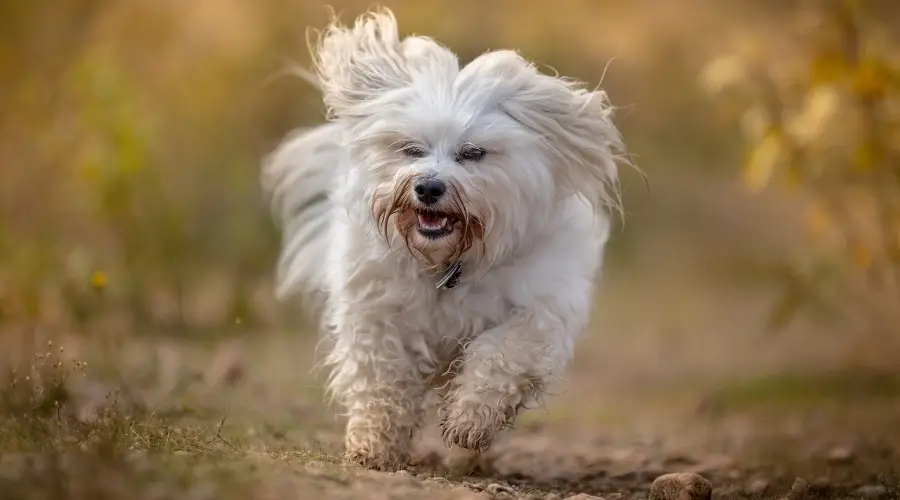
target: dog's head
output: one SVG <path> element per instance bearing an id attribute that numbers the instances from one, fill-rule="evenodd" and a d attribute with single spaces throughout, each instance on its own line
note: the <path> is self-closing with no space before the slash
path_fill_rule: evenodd
<path id="1" fill-rule="evenodd" d="M 548 221 L 557 202 L 576 194 L 595 207 L 618 208 L 616 159 L 623 147 L 604 92 L 584 90 L 577 82 L 543 74 L 513 51 L 487 52 L 461 68 L 454 53 L 429 38 L 413 36 L 401 40 L 393 14 L 386 10 L 363 15 L 349 28 L 334 22 L 322 33 L 313 51 L 316 68 L 330 117 L 346 124 L 354 167 L 364 169 L 373 221 L 389 240 L 402 240 L 415 255 L 436 266 L 464 257 L 493 259 L 513 249 L 531 230 Z"/>

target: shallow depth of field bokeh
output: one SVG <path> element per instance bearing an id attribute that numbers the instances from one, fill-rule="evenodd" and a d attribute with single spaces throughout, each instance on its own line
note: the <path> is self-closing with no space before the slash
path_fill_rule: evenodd
<path id="1" fill-rule="evenodd" d="M 339 452 L 339 425 L 320 400 L 321 376 L 312 372 L 316 334 L 295 303 L 276 303 L 272 294 L 278 235 L 259 187 L 259 161 L 291 128 L 322 122 L 323 109 L 317 91 L 290 71 L 309 62 L 306 29 L 324 27 L 331 4 L 346 23 L 372 5 L 364 1 L 247 0 L 71 0 L 64 2 L 3 2 L 0 9 L 0 359 L 12 371 L 2 403 L 0 452 L 102 447 L 86 470 L 110 471 L 110 485 L 136 477 L 115 458 L 120 451 L 170 454 L 158 479 L 177 494 L 194 474 L 181 455 L 208 457 L 210 467 L 255 492 L 259 463 L 245 477 L 216 461 L 255 454 L 261 460 L 329 463 Z M 562 391 L 528 422 L 614 436 L 623 423 L 667 436 L 662 423 L 758 409 L 801 435 L 809 413 L 790 421 L 796 402 L 826 421 L 835 409 L 860 408 L 858 416 L 835 415 L 852 441 L 900 414 L 900 307 L 900 17 L 900 5 L 889 1 L 614 0 L 427 1 L 389 1 L 404 32 L 433 36 L 467 60 L 488 49 L 515 48 L 544 67 L 607 89 L 633 160 L 649 178 L 649 190 L 635 171 L 622 171 L 627 218 L 613 235 L 595 316 Z M 776 433 L 773 425 L 748 426 L 688 446 L 731 447 Z M 49 486 L 17 468 L 18 487 L 54 498 Z M 63 480 L 69 497 L 119 493 Z M 275 496 L 284 482 L 266 482 Z"/>

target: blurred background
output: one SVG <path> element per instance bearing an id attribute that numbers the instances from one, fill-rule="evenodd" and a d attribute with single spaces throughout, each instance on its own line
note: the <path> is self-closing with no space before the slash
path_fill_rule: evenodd
<path id="1" fill-rule="evenodd" d="M 891 1 L 659 0 L 514 0 L 389 1 L 404 32 L 430 35 L 454 49 L 464 62 L 488 49 L 515 48 L 544 67 L 604 87 L 619 110 L 616 117 L 636 164 L 649 176 L 649 190 L 634 170 L 622 170 L 627 218 L 613 236 L 595 319 L 576 360 L 567 392 L 585 391 L 620 401 L 637 388 L 658 391 L 682 384 L 701 406 L 752 398 L 817 394 L 823 383 L 847 396 L 870 392 L 895 396 L 900 339 L 900 105 L 900 3 Z M 323 121 L 323 107 L 317 91 L 288 71 L 291 64 L 307 65 L 306 28 L 322 28 L 329 18 L 326 3 L 315 0 L 68 0 L 63 2 L 11 1 L 0 4 L 0 329 L 14 352 L 51 340 L 85 346 L 100 342 L 135 348 L 141 361 L 199 345 L 250 360 L 238 368 L 250 372 L 286 353 L 276 349 L 250 355 L 272 335 L 311 339 L 315 335 L 295 305 L 273 300 L 273 273 L 279 238 L 259 186 L 259 161 L 291 128 Z M 328 1 L 346 23 L 372 5 L 368 1 Z M 312 344 L 301 344 L 302 362 L 287 358 L 283 369 L 305 372 L 312 362 Z M 562 419 L 579 398 L 561 395 L 553 415 Z M 733 380 L 741 386 L 710 403 L 709 391 Z"/>
<path id="2" fill-rule="evenodd" d="M 4 250 L 0 270 L 0 317 L 6 326 L 25 323 L 89 334 L 107 328 L 158 334 L 207 335 L 283 326 L 292 307 L 273 303 L 271 291 L 278 236 L 259 189 L 259 160 L 293 127 L 322 122 L 322 106 L 316 91 L 288 71 L 291 64 L 307 65 L 306 28 L 323 27 L 328 18 L 325 2 L 288 0 L 145 1 L 71 0 L 61 3 L 9 2 L 0 16 L 1 109 L 0 236 Z M 649 191 L 629 169 L 623 172 L 629 216 L 613 239 L 609 270 L 640 289 L 626 301 L 641 311 L 684 299 L 709 280 L 732 285 L 734 295 L 763 290 L 773 303 L 775 319 L 747 304 L 749 329 L 763 332 L 822 295 L 839 304 L 850 299 L 824 292 L 836 279 L 836 262 L 818 262 L 841 250 L 890 288 L 897 235 L 855 236 L 898 202 L 882 192 L 896 183 L 896 34 L 889 29 L 899 10 L 893 2 L 640 0 L 626 3 L 570 0 L 551 7 L 542 2 L 390 2 L 407 33 L 428 33 L 452 47 L 465 61 L 488 49 L 514 47 L 543 66 L 608 89 L 635 162 L 649 175 Z M 857 303 L 846 338 L 866 329 L 893 330 L 883 317 L 890 311 L 861 312 Z M 848 227 L 838 224 L 853 209 L 833 198 L 858 196 L 888 196 Z M 346 22 L 372 5 L 344 0 L 332 4 Z M 794 155 L 789 136 L 799 125 L 813 143 Z M 837 229 L 841 235 L 806 242 L 803 231 L 824 233 Z M 810 283 L 821 266 L 830 267 L 828 283 Z M 729 297 L 717 293 L 712 309 L 726 308 Z M 854 116 L 875 115 L 864 131 Z M 872 163 L 874 173 L 849 164 L 860 161 Z M 611 285 L 615 296 L 631 292 Z M 878 316 L 881 325 L 861 324 Z"/>

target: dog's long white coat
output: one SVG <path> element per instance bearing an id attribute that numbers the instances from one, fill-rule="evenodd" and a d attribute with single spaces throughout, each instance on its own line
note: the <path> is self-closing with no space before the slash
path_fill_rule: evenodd
<path id="1" fill-rule="evenodd" d="M 328 388 L 349 415 L 346 439 L 347 457 L 366 466 L 389 468 L 405 465 L 414 433 L 421 423 L 426 392 L 436 388 L 444 399 L 439 413 L 446 444 L 482 451 L 522 408 L 537 402 L 548 385 L 561 376 L 573 353 L 576 336 L 586 326 L 609 227 L 605 207 L 615 203 L 616 155 L 623 148 L 602 92 L 586 92 L 572 82 L 541 74 L 513 52 L 488 53 L 460 69 L 452 52 L 424 37 L 399 38 L 393 15 L 383 12 L 366 15 L 349 29 L 335 24 L 324 33 L 316 54 L 317 69 L 333 123 L 294 133 L 267 159 L 263 180 L 284 231 L 278 274 L 279 294 L 321 294 L 326 304 L 323 317 L 331 345 L 325 362 L 332 368 Z M 382 195 L 397 195 L 404 178 L 433 174 L 455 187 L 469 212 L 485 223 L 484 240 L 462 256 L 463 274 L 456 289 L 435 289 L 439 275 L 421 260 L 423 253 L 441 255 L 454 236 L 436 242 L 412 234 L 405 241 L 393 225 L 382 235 L 372 210 Z M 469 141 L 485 145 L 490 151 L 477 165 L 452 160 L 454 149 Z M 429 157 L 410 160 L 397 151 L 398 140 L 418 141 Z"/>
<path id="2" fill-rule="evenodd" d="M 332 183 L 339 179 L 341 173 L 347 166 L 346 154 L 340 143 L 340 124 L 328 124 L 306 129 L 299 129 L 290 134 L 265 162 L 263 173 L 263 186 L 270 194 L 275 217 L 282 223 L 283 246 L 277 269 L 277 296 L 284 298 L 296 293 L 303 293 L 313 297 L 324 289 L 325 281 L 324 272 L 328 263 L 328 253 L 331 243 L 329 236 L 334 217 L 335 204 L 330 200 Z"/>

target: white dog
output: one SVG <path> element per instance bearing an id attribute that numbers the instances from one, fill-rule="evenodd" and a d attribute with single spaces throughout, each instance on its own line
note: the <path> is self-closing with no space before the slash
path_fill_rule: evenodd
<path id="1" fill-rule="evenodd" d="M 399 37 L 395 17 L 386 9 L 364 14 L 350 27 L 333 22 L 321 35 L 313 51 L 316 73 L 331 123 L 292 134 L 266 161 L 263 180 L 284 230 L 278 277 L 280 297 L 302 292 L 321 298 L 328 345 L 329 393 L 347 411 L 346 459 L 368 467 L 394 470 L 408 463 L 413 436 L 423 422 L 425 397 L 432 389 L 442 398 L 438 413 L 444 444 L 481 452 L 488 448 L 497 434 L 523 409 L 536 402 L 571 359 L 576 338 L 588 321 L 595 279 L 609 231 L 609 210 L 619 210 L 617 163 L 624 149 L 604 92 L 584 90 L 577 82 L 543 74 L 513 51 L 489 52 L 461 67 L 454 53 L 427 37 Z"/>

